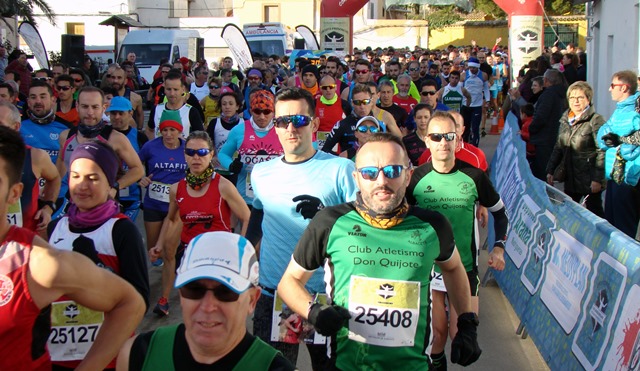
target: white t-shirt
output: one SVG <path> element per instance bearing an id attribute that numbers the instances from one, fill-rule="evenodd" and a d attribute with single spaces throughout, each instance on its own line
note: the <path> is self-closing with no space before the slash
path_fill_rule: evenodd
<path id="1" fill-rule="evenodd" d="M 204 86 L 198 87 L 196 84 L 196 82 L 192 82 L 194 83 L 191 83 L 190 92 L 191 94 L 195 95 L 198 100 L 199 101 L 206 97 L 209 93 L 208 83 L 206 82 L 202 85 Z"/>

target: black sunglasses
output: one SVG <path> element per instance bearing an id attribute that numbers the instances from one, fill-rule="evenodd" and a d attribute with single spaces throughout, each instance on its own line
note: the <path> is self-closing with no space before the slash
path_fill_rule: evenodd
<path id="1" fill-rule="evenodd" d="M 398 178 L 401 174 L 403 170 L 408 168 L 407 166 L 399 165 L 388 165 L 380 168 L 373 166 L 364 167 L 357 169 L 363 179 L 368 180 L 375 181 L 378 177 L 381 170 L 386 178 L 390 179 L 394 179 Z"/>
<path id="2" fill-rule="evenodd" d="M 450 133 L 432 133 L 427 135 L 431 141 L 438 142 L 439 142 L 444 138 L 447 142 L 453 141 L 456 137 L 456 133 L 452 132 L 448 132 Z"/>
<path id="3" fill-rule="evenodd" d="M 278 128 L 287 128 L 290 123 L 292 124 L 294 128 L 298 128 L 306 126 L 310 124 L 312 120 L 311 116 L 301 115 L 287 115 L 285 116 L 280 116 L 275 118 L 275 126 Z"/>
<path id="4" fill-rule="evenodd" d="M 254 115 L 258 115 L 262 114 L 266 116 L 266 115 L 270 115 L 273 111 L 269 109 L 253 109 L 252 112 Z"/>
<path id="5" fill-rule="evenodd" d="M 432 96 L 436 94 L 436 92 L 434 91 L 422 91 L 420 94 L 423 96 L 429 96 L 427 95 Z"/>
<path id="6" fill-rule="evenodd" d="M 61 91 L 67 91 L 73 88 L 70 86 L 56 86 L 56 90 Z"/>
<path id="7" fill-rule="evenodd" d="M 209 88 L 212 89 L 217 89 L 221 87 L 217 85 L 216 85 L 210 85 Z"/>
<path id="8" fill-rule="evenodd" d="M 184 153 L 188 156 L 192 157 L 196 155 L 196 153 L 199 157 L 203 157 L 208 155 L 211 151 L 211 150 L 207 148 L 193 149 L 189 148 L 185 148 Z"/>
<path id="9" fill-rule="evenodd" d="M 207 288 L 199 284 L 187 284 L 179 289 L 180 294 L 184 298 L 192 300 L 198 300 L 202 299 L 205 295 L 207 291 L 211 291 L 216 299 L 222 302 L 234 302 L 238 300 L 240 295 L 232 290 L 226 286 L 221 284 L 221 285 L 213 289 Z"/>

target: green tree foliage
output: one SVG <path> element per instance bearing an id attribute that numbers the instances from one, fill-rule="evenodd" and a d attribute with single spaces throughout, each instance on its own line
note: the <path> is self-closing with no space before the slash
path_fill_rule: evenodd
<path id="1" fill-rule="evenodd" d="M 492 0 L 475 0 L 475 10 L 483 13 L 496 19 L 502 19 L 507 17 L 506 13 Z"/>
<path id="2" fill-rule="evenodd" d="M 12 18 L 17 16 L 36 25 L 33 8 L 36 7 L 41 11 L 43 16 L 52 24 L 55 25 L 55 15 L 48 3 L 44 0 L 0 0 L 0 16 L 7 18 Z M 4 20 L 7 25 L 11 28 L 9 24 Z"/>
<path id="3" fill-rule="evenodd" d="M 584 5 L 580 5 L 574 6 L 572 0 L 545 0 L 544 8 L 548 16 L 556 15 L 577 14 L 584 14 Z M 504 18 L 508 15 L 492 0 L 475 0 L 474 9 L 492 17 L 496 19 Z"/>
<path id="4" fill-rule="evenodd" d="M 462 16 L 460 14 L 457 10 L 455 6 L 451 5 L 447 6 L 432 7 L 430 12 L 428 12 L 425 18 L 428 22 L 430 30 L 436 30 L 441 29 L 447 26 L 462 20 Z"/>

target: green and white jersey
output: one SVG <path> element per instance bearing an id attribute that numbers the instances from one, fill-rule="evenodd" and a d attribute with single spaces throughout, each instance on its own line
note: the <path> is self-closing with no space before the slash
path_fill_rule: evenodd
<path id="1" fill-rule="evenodd" d="M 463 104 L 464 98 L 462 91 L 462 87 L 459 82 L 454 88 L 449 84 L 444 87 L 442 98 L 442 103 L 448 107 L 449 109 L 454 111 L 459 112 Z"/>
<path id="2" fill-rule="evenodd" d="M 303 270 L 312 271 L 324 265 L 328 296 L 334 304 L 347 308 L 352 313 L 348 328 L 341 329 L 332 340 L 332 355 L 338 368 L 344 370 L 389 370 L 400 366 L 404 369 L 426 370 L 428 366 L 425 351 L 431 341 L 430 318 L 430 273 L 435 261 L 447 261 L 452 256 L 455 246 L 450 223 L 441 214 L 412 206 L 402 222 L 388 229 L 379 229 L 369 224 L 357 211 L 353 202 L 326 208 L 317 214 L 308 226 L 295 249 L 293 259 Z"/>
<path id="3" fill-rule="evenodd" d="M 451 223 L 456 243 L 467 273 L 477 267 L 477 262 L 479 234 L 475 216 L 476 202 L 492 211 L 503 207 L 502 201 L 485 172 L 457 159 L 454 168 L 448 173 L 440 173 L 433 169 L 432 161 L 415 169 L 406 192 L 407 199 L 410 204 L 414 204 L 426 209 L 439 212 L 446 216 Z"/>

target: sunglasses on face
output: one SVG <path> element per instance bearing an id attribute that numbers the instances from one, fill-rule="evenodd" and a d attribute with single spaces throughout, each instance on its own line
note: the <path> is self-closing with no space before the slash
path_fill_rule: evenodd
<path id="1" fill-rule="evenodd" d="M 193 149 L 189 148 L 185 148 L 185 151 L 184 151 L 186 155 L 192 157 L 196 155 L 196 153 L 199 157 L 203 157 L 208 155 L 211 151 L 211 150 L 207 148 Z"/>
<path id="2" fill-rule="evenodd" d="M 456 133 L 452 132 L 448 132 L 450 133 L 432 133 L 427 135 L 431 141 L 438 142 L 440 142 L 443 138 L 448 142 L 453 141 L 456 137 Z"/>
<path id="3" fill-rule="evenodd" d="M 409 71 L 415 72 L 420 70 L 420 68 L 409 68 Z"/>
<path id="4" fill-rule="evenodd" d="M 267 116 L 265 115 L 270 115 L 273 111 L 269 109 L 253 109 L 252 112 L 255 115 L 262 115 L 260 114 Z"/>
<path id="5" fill-rule="evenodd" d="M 252 81 L 258 81 L 262 79 L 259 77 L 249 77 L 248 79 Z"/>
<path id="6" fill-rule="evenodd" d="M 34 80 L 39 81 L 48 81 L 52 79 L 49 77 L 35 77 Z"/>
<path id="7" fill-rule="evenodd" d="M 365 70 L 355 70 L 355 73 L 358 74 L 365 74 L 369 72 L 369 70 L 367 69 L 363 69 Z"/>
<path id="8" fill-rule="evenodd" d="M 238 300 L 240 295 L 230 289 L 225 285 L 221 285 L 215 288 L 211 289 L 198 284 L 187 284 L 179 289 L 181 296 L 184 298 L 192 300 L 198 300 L 202 299 L 205 295 L 207 291 L 211 291 L 216 299 L 222 302 L 234 302 Z"/>
<path id="9" fill-rule="evenodd" d="M 365 133 L 368 131 L 373 134 L 379 132 L 379 131 L 378 127 L 374 126 L 370 126 L 362 125 L 356 128 L 357 131 L 361 133 Z"/>
<path id="10" fill-rule="evenodd" d="M 212 89 L 217 89 L 221 87 L 218 85 L 210 85 L 209 88 Z"/>
<path id="11" fill-rule="evenodd" d="M 420 94 L 423 96 L 432 96 L 436 94 L 436 92 L 434 91 L 422 91 Z"/>
<path id="12" fill-rule="evenodd" d="M 371 101 L 371 99 L 364 99 L 362 100 L 352 100 L 353 105 L 359 106 L 368 105 Z"/>
<path id="13" fill-rule="evenodd" d="M 324 90 L 329 90 L 337 88 L 335 84 L 331 84 L 329 85 L 325 85 L 321 86 L 321 89 Z"/>
<path id="14" fill-rule="evenodd" d="M 286 129 L 291 122 L 294 128 L 298 128 L 302 127 L 307 126 L 311 123 L 312 119 L 310 116 L 302 115 L 289 115 L 285 116 L 280 116 L 275 119 L 275 127 L 280 128 Z"/>
<path id="15" fill-rule="evenodd" d="M 81 79 L 75 79 L 73 80 L 77 83 L 83 82 L 85 80 Z"/>
<path id="16" fill-rule="evenodd" d="M 71 89 L 73 87 L 69 86 L 56 86 L 56 90 L 61 91 L 67 91 Z"/>
<path id="17" fill-rule="evenodd" d="M 379 173 L 382 172 L 386 178 L 390 179 L 394 179 L 399 178 L 403 170 L 408 168 L 407 166 L 399 165 L 389 165 L 379 168 L 374 166 L 364 167 L 357 169 L 363 179 L 368 180 L 375 181 L 378 177 Z"/>

